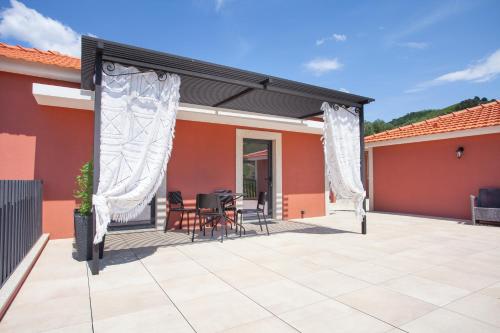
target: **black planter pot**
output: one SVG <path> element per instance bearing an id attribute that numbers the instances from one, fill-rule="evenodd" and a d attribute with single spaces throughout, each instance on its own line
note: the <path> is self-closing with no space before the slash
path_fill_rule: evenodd
<path id="1" fill-rule="evenodd" d="M 75 259 L 79 261 L 84 261 L 92 259 L 92 241 L 93 237 L 92 226 L 92 215 L 81 215 L 76 209 L 74 212 L 74 228 L 75 242 L 76 252 Z"/>

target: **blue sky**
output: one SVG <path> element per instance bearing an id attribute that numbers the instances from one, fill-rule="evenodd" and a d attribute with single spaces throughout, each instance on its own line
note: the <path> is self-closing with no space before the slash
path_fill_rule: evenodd
<path id="1" fill-rule="evenodd" d="M 376 98 L 375 102 L 367 106 L 366 119 L 371 120 L 378 118 L 386 120 L 420 109 L 442 107 L 476 95 L 500 99 L 500 0 L 391 1 L 290 1 L 213 0 L 157 1 L 12 1 L 0 0 L 0 41 L 78 54 L 79 34 L 91 34 L 102 38 L 260 72 Z"/>

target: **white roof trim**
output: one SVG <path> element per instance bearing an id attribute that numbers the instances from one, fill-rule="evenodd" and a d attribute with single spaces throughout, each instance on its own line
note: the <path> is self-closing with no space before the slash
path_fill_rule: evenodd
<path id="1" fill-rule="evenodd" d="M 249 112 L 191 104 L 181 103 L 178 112 L 177 119 L 192 121 L 241 126 L 288 131 L 322 135 L 323 122 L 267 115 Z M 80 89 L 34 83 L 33 86 L 33 94 L 39 105 L 43 105 L 67 108 L 80 109 L 94 111 L 94 92 Z"/>
<path id="2" fill-rule="evenodd" d="M 427 135 L 415 136 L 404 138 L 389 140 L 382 141 L 370 142 L 365 143 L 365 149 L 375 147 L 394 145 L 412 143 L 429 141 L 449 139 L 456 138 L 489 134 L 500 133 L 500 126 L 488 126 L 490 127 L 485 127 L 441 133 Z"/>
<path id="3" fill-rule="evenodd" d="M 77 69 L 65 68 L 53 65 L 49 65 L 17 59 L 11 59 L 3 57 L 0 57 L 0 71 L 8 72 L 25 75 L 40 77 L 70 82 L 80 83 L 81 77 L 80 70 Z"/>
<path id="4" fill-rule="evenodd" d="M 57 86 L 35 83 L 33 83 L 32 92 L 38 104 L 40 105 L 87 110 L 94 110 L 94 92 L 80 89 Z"/>

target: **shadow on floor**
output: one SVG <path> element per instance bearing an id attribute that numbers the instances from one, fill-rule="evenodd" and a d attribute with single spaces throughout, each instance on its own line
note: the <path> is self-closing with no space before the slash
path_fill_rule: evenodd
<path id="1" fill-rule="evenodd" d="M 191 243 L 191 235 L 187 235 L 187 230 L 169 230 L 165 233 L 157 230 L 138 232 L 130 232 L 112 233 L 108 234 L 106 239 L 104 257 L 100 262 L 101 270 L 107 266 L 118 265 L 139 260 L 153 254 L 161 247 L 165 247 L 213 242 L 215 241 L 220 242 L 220 228 L 214 232 L 214 237 L 211 237 L 211 228 L 207 228 L 205 237 L 198 229 L 195 237 L 195 241 Z M 268 224 L 270 236 L 277 234 L 288 233 L 310 234 L 325 235 L 351 233 L 355 234 L 355 232 L 293 221 L 269 220 Z M 241 236 L 235 233 L 235 229 L 227 228 L 228 236 L 224 236 L 224 241 L 234 241 L 242 238 L 253 237 L 268 237 L 264 224 L 261 232 L 258 221 L 248 221 L 244 223 L 246 230 L 246 234 Z"/>

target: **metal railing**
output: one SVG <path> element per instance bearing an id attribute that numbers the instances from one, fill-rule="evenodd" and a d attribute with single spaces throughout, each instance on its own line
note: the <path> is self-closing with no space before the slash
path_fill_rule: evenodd
<path id="1" fill-rule="evenodd" d="M 0 288 L 4 284 L 38 239 L 42 234 L 42 181 L 38 180 L 0 180 Z"/>
<path id="2" fill-rule="evenodd" d="M 246 178 L 243 180 L 243 191 L 245 199 L 255 199 L 257 198 L 256 187 L 256 179 Z"/>

